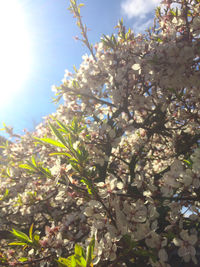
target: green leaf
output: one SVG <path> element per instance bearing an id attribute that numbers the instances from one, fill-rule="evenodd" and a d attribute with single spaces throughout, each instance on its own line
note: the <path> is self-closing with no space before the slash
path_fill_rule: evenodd
<path id="1" fill-rule="evenodd" d="M 157 42 L 162 43 L 164 41 L 162 39 L 158 38 L 157 37 Z"/>
<path id="2" fill-rule="evenodd" d="M 76 266 L 80 267 L 78 266 L 82 267 L 86 267 L 86 261 L 84 257 L 82 255 L 81 257 L 76 255 L 74 255 L 77 265 Z"/>
<path id="3" fill-rule="evenodd" d="M 28 261 L 28 258 L 24 257 L 22 257 L 18 259 L 20 262 L 24 262 Z"/>
<path id="4" fill-rule="evenodd" d="M 33 240 L 35 241 L 39 241 L 40 239 L 40 234 L 39 236 L 38 231 L 35 231 L 33 235 Z"/>
<path id="5" fill-rule="evenodd" d="M 52 176 L 51 171 L 47 168 L 39 167 L 40 171 L 45 175 L 51 178 L 52 178 Z"/>
<path id="6" fill-rule="evenodd" d="M 29 161 L 27 161 L 27 164 L 20 164 L 19 167 L 22 168 L 26 169 L 33 173 L 40 174 L 47 176 L 51 178 L 52 178 L 52 176 L 50 170 L 46 168 L 43 168 L 41 165 L 41 163 L 38 163 L 38 166 L 36 162 L 34 162 L 34 164 Z"/>
<path id="7" fill-rule="evenodd" d="M 93 259 L 93 255 L 95 243 L 95 237 L 93 236 L 92 240 L 90 242 L 89 246 L 87 248 L 86 262 L 86 266 L 89 267 L 89 266 Z"/>
<path id="8" fill-rule="evenodd" d="M 62 156 L 62 155 L 70 157 L 72 156 L 68 153 L 64 152 L 54 152 L 56 153 L 52 153 L 48 154 L 51 156 L 56 155 L 60 156 L 58 155 Z"/>
<path id="9" fill-rule="evenodd" d="M 70 256 L 68 258 L 71 262 L 71 266 L 69 267 L 77 267 L 76 261 L 74 255 Z"/>
<path id="10" fill-rule="evenodd" d="M 33 171 L 38 171 L 37 164 L 36 166 L 31 162 L 27 160 L 27 164 L 31 167 Z M 35 164 L 36 164 L 36 163 L 35 162 Z"/>
<path id="11" fill-rule="evenodd" d="M 88 192 L 90 195 L 95 191 L 96 191 L 95 187 L 92 185 L 91 181 L 87 180 L 89 179 L 84 178 L 83 177 L 80 181 L 86 185 Z"/>
<path id="12" fill-rule="evenodd" d="M 74 170 L 77 170 L 75 171 L 80 172 L 79 165 L 77 164 L 77 160 L 73 159 L 70 159 L 70 163 Z"/>
<path id="13" fill-rule="evenodd" d="M 60 100 L 62 98 L 62 94 L 58 93 L 56 94 L 57 98 L 53 98 L 52 96 L 52 102 L 57 104 Z"/>
<path id="14" fill-rule="evenodd" d="M 33 235 L 32 237 L 33 229 L 33 225 L 35 224 L 32 223 L 29 230 L 29 236 L 32 241 L 33 239 Z"/>
<path id="15" fill-rule="evenodd" d="M 170 9 L 170 13 L 174 16 L 176 16 L 176 12 L 172 9 L 171 11 Z"/>
<path id="16" fill-rule="evenodd" d="M 69 129 L 60 121 L 56 119 L 55 120 L 57 123 L 61 128 L 61 129 L 65 131 L 65 133 L 69 133 Z"/>
<path id="17" fill-rule="evenodd" d="M 39 231 L 35 231 L 33 234 L 33 245 L 37 247 L 41 246 L 40 245 L 39 241 L 40 239 Z"/>
<path id="18" fill-rule="evenodd" d="M 75 255 L 82 256 L 83 254 L 83 249 L 80 245 L 76 244 L 75 245 L 75 249 L 74 247 Z"/>
<path id="19" fill-rule="evenodd" d="M 57 147 L 66 148 L 66 146 L 60 142 L 57 141 L 50 138 L 39 138 L 35 137 L 33 138 L 39 141 L 53 145 Z"/>
<path id="20" fill-rule="evenodd" d="M 9 191 L 6 187 L 4 195 L 1 197 L 0 196 L 0 201 L 5 199 L 8 195 L 9 193 Z"/>
<path id="21" fill-rule="evenodd" d="M 27 243 L 23 242 L 13 242 L 8 244 L 9 245 L 16 245 L 27 246 Z"/>
<path id="22" fill-rule="evenodd" d="M 32 242 L 26 234 L 20 231 L 13 229 L 11 230 L 13 231 L 10 231 L 18 240 L 26 242 L 26 245 L 28 243 L 29 244 L 33 243 Z"/>
<path id="23" fill-rule="evenodd" d="M 55 261 L 57 262 L 59 267 L 66 267 L 64 266 L 71 267 L 77 267 L 75 257 L 74 259 L 74 255 L 71 256 L 70 255 L 67 259 L 65 258 L 59 257 L 59 259 Z"/>
<path id="24" fill-rule="evenodd" d="M 184 159 L 183 161 L 186 163 L 187 163 L 188 166 L 191 166 L 192 164 L 192 162 L 188 160 Z"/>
<path id="25" fill-rule="evenodd" d="M 65 153 L 65 157 L 66 156 L 71 160 L 77 162 L 79 162 L 74 158 L 73 157 L 70 153 Z"/>
<path id="26" fill-rule="evenodd" d="M 34 169 L 30 166 L 27 164 L 20 164 L 19 167 L 22 168 L 27 169 L 33 171 Z"/>
<path id="27" fill-rule="evenodd" d="M 64 146 L 65 147 L 67 147 L 67 145 L 65 140 L 58 130 L 57 131 L 56 127 L 54 127 L 49 121 L 49 126 L 52 131 L 54 134 Z"/>
<path id="28" fill-rule="evenodd" d="M 68 266 L 66 267 L 71 267 L 70 262 L 69 260 L 63 258 L 59 258 L 59 260 L 55 260 L 58 264 L 59 267 L 63 267 Z"/>
<path id="29" fill-rule="evenodd" d="M 32 158 L 31 157 L 33 165 L 36 167 L 37 167 L 36 160 L 35 162 L 35 157 L 33 155 Z"/>
<path id="30" fill-rule="evenodd" d="M 132 241 L 131 236 L 129 234 L 125 234 L 125 236 L 124 234 L 121 240 L 122 241 L 126 244 L 127 247 L 128 245 L 128 249 L 131 249 L 136 247 L 137 245 L 138 244 L 134 241 Z"/>
<path id="31" fill-rule="evenodd" d="M 73 68 L 76 73 L 77 73 L 78 70 L 77 69 L 75 65 L 73 65 Z"/>
<path id="32" fill-rule="evenodd" d="M 50 177 L 48 178 L 52 178 L 52 176 L 50 170 L 41 166 L 39 166 L 36 168 L 36 172 L 42 173 L 41 174 Z"/>
<path id="33" fill-rule="evenodd" d="M 6 172 L 10 178 L 11 175 L 9 167 L 7 167 L 6 170 Z"/>

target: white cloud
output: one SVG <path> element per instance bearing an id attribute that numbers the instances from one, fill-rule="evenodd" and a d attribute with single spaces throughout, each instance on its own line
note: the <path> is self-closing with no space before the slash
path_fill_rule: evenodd
<path id="1" fill-rule="evenodd" d="M 145 18 L 147 14 L 151 12 L 160 4 L 161 0 L 123 0 L 121 4 L 121 8 L 123 13 L 128 16 L 129 19 L 135 17 L 141 18 Z"/>
<path id="2" fill-rule="evenodd" d="M 155 11 L 154 11 L 156 7 L 161 6 L 161 11 L 163 11 L 165 6 L 164 4 L 161 4 L 162 0 L 121 0 L 121 11 L 124 16 L 127 16 L 128 19 L 134 19 L 133 22 L 133 29 L 134 33 L 138 34 L 139 33 L 144 33 L 145 30 L 152 26 L 153 26 L 153 18 L 155 14 Z M 175 3 L 171 3 L 171 8 L 176 8 L 176 7 L 180 8 L 180 4 Z"/>

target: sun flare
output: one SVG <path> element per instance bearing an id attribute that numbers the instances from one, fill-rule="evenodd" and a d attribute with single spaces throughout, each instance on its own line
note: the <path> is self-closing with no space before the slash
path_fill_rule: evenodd
<path id="1" fill-rule="evenodd" d="M 23 84 L 27 78 L 28 74 L 30 70 L 31 58 L 31 49 L 30 40 L 28 32 L 26 28 L 25 17 L 25 13 L 21 4 L 19 4 L 23 2 L 20 0 L 2 0 L 0 3 L 0 32 L 1 36 L 0 41 L 0 103 L 1 107 L 8 104 L 9 100 L 13 99 L 18 93 L 22 91 Z"/>

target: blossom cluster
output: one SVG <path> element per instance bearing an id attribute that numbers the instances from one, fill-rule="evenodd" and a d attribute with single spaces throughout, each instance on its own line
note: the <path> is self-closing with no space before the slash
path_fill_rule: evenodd
<path id="1" fill-rule="evenodd" d="M 0 265 L 5 266 L 35 265 L 36 266 L 55 266 L 57 261 L 59 266 L 75 266 L 62 263 L 72 255 L 78 243 L 85 251 L 94 237 L 95 243 L 91 264 L 98 266 L 141 266 L 166 267 L 175 266 L 178 261 L 184 266 L 200 263 L 200 145 L 200 81 L 199 77 L 200 55 L 199 43 L 200 31 L 200 0 L 163 0 L 161 6 L 157 8 L 154 26 L 144 34 L 135 35 L 131 30 L 126 31 L 122 21 L 117 25 L 118 33 L 105 37 L 93 47 L 89 46 L 91 55 L 84 55 L 79 69 L 72 73 L 66 71 L 61 86 L 53 88 L 58 98 L 63 97 L 65 103 L 59 105 L 56 112 L 44 118 L 44 122 L 37 126 L 34 132 L 25 134 L 13 142 L 5 144 L 0 169 Z M 83 41 L 88 47 L 88 39 L 79 15 L 79 9 L 76 2 L 71 0 L 71 8 L 83 33 Z M 10 234 L 4 234 L 16 228 L 22 233 L 26 233 L 28 237 L 21 236 L 22 251 L 19 243 L 10 243 Z M 36 232 L 32 236 L 32 224 Z M 86 266 L 84 261 L 77 266 Z"/>

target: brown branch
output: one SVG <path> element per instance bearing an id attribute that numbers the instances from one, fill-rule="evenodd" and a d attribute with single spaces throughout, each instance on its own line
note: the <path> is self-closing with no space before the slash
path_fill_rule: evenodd
<path id="1" fill-rule="evenodd" d="M 74 15 L 77 19 L 78 20 L 77 25 L 81 30 L 81 35 L 83 36 L 83 40 L 80 40 L 84 43 L 91 53 L 92 56 L 95 61 L 97 61 L 97 60 L 94 54 L 92 47 L 89 42 L 88 39 L 86 31 L 87 30 L 86 26 L 84 27 L 82 22 L 80 14 L 78 9 L 76 1 L 75 3 L 71 2 L 72 6 L 71 5 L 72 9 L 71 9 L 74 14 Z"/>

